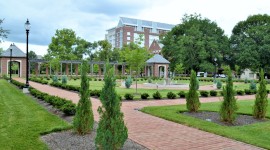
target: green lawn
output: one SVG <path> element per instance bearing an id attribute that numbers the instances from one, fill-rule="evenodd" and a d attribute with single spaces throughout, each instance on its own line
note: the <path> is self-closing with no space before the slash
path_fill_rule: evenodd
<path id="1" fill-rule="evenodd" d="M 22 93 L 22 91 L 18 89 L 4 80 L 0 80 L 0 142 L 0 149 L 6 150 L 11 149 L 31 149 L 35 150 L 40 149 L 47 149 L 47 147 L 40 139 L 40 134 L 49 132 L 59 130 L 70 128 L 70 126 L 68 123 L 56 116 L 51 114 L 46 110 L 42 107 L 30 97 Z"/>
<path id="2" fill-rule="evenodd" d="M 186 111 L 186 105 L 176 105 L 172 106 L 165 106 L 147 107 L 142 109 L 143 112 L 165 119 L 171 121 L 189 126 L 220 135 L 230 138 L 245 142 L 254 145 L 265 148 L 270 149 L 270 121 L 248 125 L 242 126 L 229 127 L 220 125 L 210 122 L 195 118 L 183 115 L 178 112 L 182 111 Z M 239 108 L 238 113 L 251 114 L 254 101 L 237 101 Z M 203 103 L 200 110 L 219 111 L 220 102 L 216 102 L 214 103 Z M 269 102 L 268 107 L 267 117 L 270 118 L 270 104 Z"/>

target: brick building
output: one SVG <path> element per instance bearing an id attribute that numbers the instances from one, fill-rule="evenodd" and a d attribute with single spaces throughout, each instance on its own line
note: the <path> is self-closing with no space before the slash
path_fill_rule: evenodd
<path id="1" fill-rule="evenodd" d="M 135 42 L 139 40 L 140 35 L 143 35 L 143 41 L 142 41 L 140 46 L 145 47 L 151 51 L 152 53 L 156 53 L 159 54 L 163 45 L 159 43 L 159 35 L 167 32 L 171 30 L 174 26 L 175 25 L 170 24 L 151 21 L 136 19 L 128 18 L 124 17 L 120 17 L 120 19 L 117 26 L 107 30 L 107 34 L 105 35 L 106 39 L 107 40 L 111 43 L 112 47 L 121 48 L 124 44 L 128 44 L 131 42 Z"/>
<path id="2" fill-rule="evenodd" d="M 26 75 L 26 54 L 21 50 L 14 44 L 11 44 L 9 48 L 0 55 L 0 75 L 6 74 L 7 76 L 9 73 L 9 68 L 10 60 L 10 56 L 12 56 L 11 58 L 12 65 L 13 64 L 18 63 L 18 76 L 21 77 L 25 77 Z M 11 54 L 11 49 L 12 51 L 12 55 Z"/>

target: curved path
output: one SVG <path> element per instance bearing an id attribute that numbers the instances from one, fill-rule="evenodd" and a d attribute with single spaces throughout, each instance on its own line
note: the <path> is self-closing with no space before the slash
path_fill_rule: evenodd
<path id="1" fill-rule="evenodd" d="M 231 150 L 255 150 L 260 148 L 241 142 L 210 133 L 186 126 L 172 122 L 156 117 L 146 114 L 136 110 L 148 106 L 154 106 L 169 105 L 184 104 L 186 100 L 182 99 L 177 99 L 175 100 L 164 100 L 146 101 L 142 101 L 122 102 L 122 110 L 124 114 L 128 129 L 129 138 L 138 143 L 150 149 L 174 150 L 182 150 L 186 149 L 190 150 L 192 149 L 196 150 L 200 149 L 207 150 L 218 150 L 222 149 Z M 71 100 L 76 104 L 79 100 L 78 93 L 68 91 L 46 85 L 38 84 L 40 83 L 30 82 L 31 86 L 43 92 L 44 92 Z M 92 103 L 93 107 L 94 115 L 95 120 L 98 121 L 99 116 L 97 112 L 97 109 L 101 104 L 99 100 L 95 98 L 91 98 Z M 207 102 L 211 102 L 218 101 L 221 99 L 218 97 L 212 97 L 208 98 L 200 98 L 201 103 Z M 254 95 L 250 96 L 239 96 L 238 100 L 250 99 L 254 99 Z M 26 82 L 22 79 L 19 78 L 15 79 L 21 82 Z"/>

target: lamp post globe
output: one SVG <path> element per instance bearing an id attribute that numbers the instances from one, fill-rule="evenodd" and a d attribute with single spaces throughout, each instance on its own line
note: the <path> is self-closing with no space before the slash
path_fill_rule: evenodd
<path id="1" fill-rule="evenodd" d="M 28 88 L 29 86 L 29 80 L 28 82 L 29 78 L 29 65 L 28 50 L 28 39 L 29 31 L 31 27 L 31 25 L 28 19 L 27 20 L 25 24 L 26 34 L 26 83 L 25 87 Z"/>

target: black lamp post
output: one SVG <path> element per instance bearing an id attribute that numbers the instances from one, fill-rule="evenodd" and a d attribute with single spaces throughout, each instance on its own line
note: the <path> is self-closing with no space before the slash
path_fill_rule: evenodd
<path id="1" fill-rule="evenodd" d="M 214 78 L 214 81 L 216 81 L 216 65 L 217 67 L 216 63 L 217 59 L 215 56 L 214 61 L 215 65 L 214 63 L 215 67 Z"/>
<path id="2" fill-rule="evenodd" d="M 28 88 L 29 87 L 29 83 L 28 78 L 29 70 L 28 55 L 28 39 L 29 31 L 31 26 L 29 21 L 28 18 L 25 24 L 26 34 L 26 83 L 25 87 Z"/>
<path id="3" fill-rule="evenodd" d="M 11 43 L 10 48 L 10 58 L 9 67 L 10 77 L 10 82 L 12 79 L 11 75 L 12 76 L 11 72 L 11 68 L 12 60 L 11 62 L 12 56 L 12 47 L 13 45 Z"/>
<path id="4" fill-rule="evenodd" d="M 168 66 L 168 78 L 170 78 L 170 68 Z"/>

